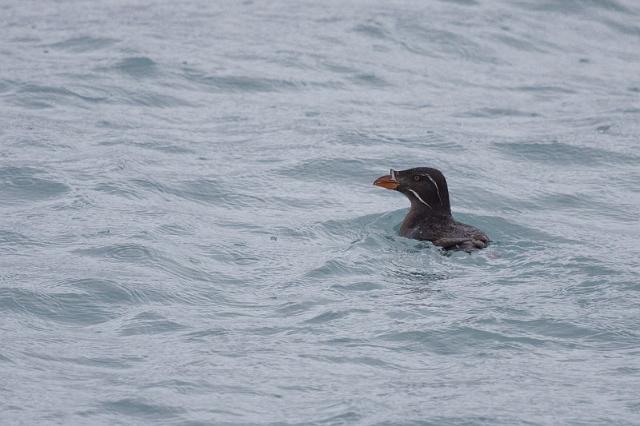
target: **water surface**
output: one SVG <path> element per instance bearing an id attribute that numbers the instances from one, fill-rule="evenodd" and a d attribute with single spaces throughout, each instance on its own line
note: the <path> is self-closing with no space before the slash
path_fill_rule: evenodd
<path id="1" fill-rule="evenodd" d="M 248 1 L 118 2 L 6 0 L 0 7 L 0 111 L 4 120 L 0 133 L 0 411 L 2 424 L 221 424 L 630 425 L 640 423 L 640 263 L 640 189 L 640 7 L 632 0 L 510 1 L 486 0 L 367 2 Z M 396 236 L 409 203 L 400 195 L 370 185 L 390 168 L 437 167 L 447 175 L 455 217 L 486 231 L 495 242 L 483 252 L 444 254 L 430 245 Z"/>

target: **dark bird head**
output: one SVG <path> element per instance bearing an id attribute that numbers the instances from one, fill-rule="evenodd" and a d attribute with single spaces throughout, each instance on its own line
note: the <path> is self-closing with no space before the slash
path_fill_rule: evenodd
<path id="1" fill-rule="evenodd" d="M 374 181 L 374 185 L 401 192 L 407 196 L 411 203 L 412 209 L 422 212 L 427 215 L 437 216 L 442 215 L 446 216 L 451 215 L 449 197 L 447 184 L 444 176 L 439 170 L 432 168 L 420 167 L 401 171 L 390 170 L 390 174 L 380 177 Z"/>

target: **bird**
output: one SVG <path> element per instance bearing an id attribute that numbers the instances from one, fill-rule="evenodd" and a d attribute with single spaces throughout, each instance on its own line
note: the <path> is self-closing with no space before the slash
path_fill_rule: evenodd
<path id="1" fill-rule="evenodd" d="M 400 227 L 400 235 L 407 238 L 432 242 L 436 246 L 440 247 L 445 250 L 461 250 L 469 252 L 485 248 L 489 245 L 490 240 L 487 235 L 475 227 L 457 221 L 452 217 L 447 182 L 442 172 L 434 168 L 426 167 L 418 167 L 400 171 L 390 170 L 390 174 L 382 176 L 376 179 L 373 184 L 380 187 L 401 192 L 409 198 L 411 205 L 410 209 Z"/>

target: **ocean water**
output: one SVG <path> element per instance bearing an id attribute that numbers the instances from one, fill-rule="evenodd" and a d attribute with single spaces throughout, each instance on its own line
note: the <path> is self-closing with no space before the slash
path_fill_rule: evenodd
<path id="1" fill-rule="evenodd" d="M 640 418 L 640 4 L 634 0 L 275 1 L 1 1 L 0 10 L 0 424 L 120 425 L 147 424 L 186 425 L 638 425 Z M 437 167 L 447 175 L 455 217 L 488 232 L 494 244 L 479 253 L 444 253 L 427 244 L 396 235 L 409 203 L 402 195 L 371 186 L 388 168 Z"/>

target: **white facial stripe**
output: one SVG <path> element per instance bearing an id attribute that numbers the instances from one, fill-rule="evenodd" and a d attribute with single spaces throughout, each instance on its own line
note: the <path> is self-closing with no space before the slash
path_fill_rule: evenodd
<path id="1" fill-rule="evenodd" d="M 408 190 L 412 193 L 413 193 L 416 198 L 425 205 L 431 209 L 433 208 L 421 198 L 414 190 L 410 189 Z"/>
<path id="2" fill-rule="evenodd" d="M 434 180 L 429 174 L 425 174 L 426 177 L 432 182 L 436 189 L 437 195 L 440 201 L 441 206 L 442 204 L 442 199 L 440 195 L 438 186 Z"/>

